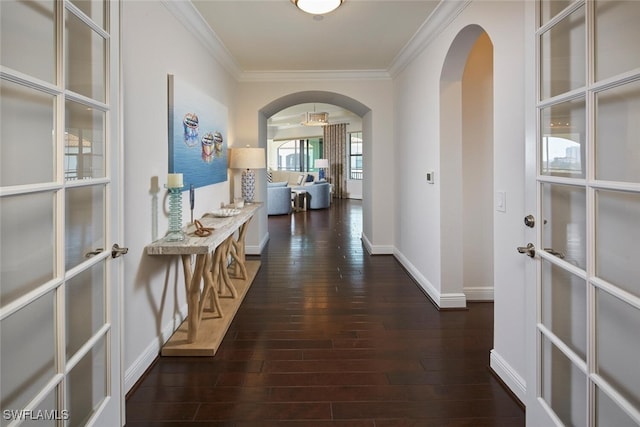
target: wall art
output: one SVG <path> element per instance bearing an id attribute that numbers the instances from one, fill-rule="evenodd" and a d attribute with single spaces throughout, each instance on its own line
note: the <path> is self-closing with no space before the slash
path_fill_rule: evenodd
<path id="1" fill-rule="evenodd" d="M 202 91 L 177 78 L 169 73 L 168 77 L 169 147 L 169 173 L 182 173 L 184 178 L 184 188 L 188 189 L 192 185 L 196 188 L 212 184 L 223 182 L 227 180 L 227 134 L 228 108 Z"/>

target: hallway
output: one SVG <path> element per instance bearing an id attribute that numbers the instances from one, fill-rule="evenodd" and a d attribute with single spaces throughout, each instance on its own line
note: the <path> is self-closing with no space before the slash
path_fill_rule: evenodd
<path id="1" fill-rule="evenodd" d="M 489 371 L 489 352 L 492 347 L 493 303 L 471 303 L 466 311 L 438 311 L 392 256 L 368 256 L 361 243 L 362 207 L 357 200 L 336 200 L 329 209 L 269 217 L 270 240 L 261 257 L 262 265 L 216 356 L 212 358 L 160 358 L 128 395 L 126 404 L 127 426 L 295 427 L 524 426 L 524 411 Z"/>

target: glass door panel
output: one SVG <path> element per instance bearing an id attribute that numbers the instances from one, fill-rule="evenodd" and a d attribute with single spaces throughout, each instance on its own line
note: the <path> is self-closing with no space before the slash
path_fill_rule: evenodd
<path id="1" fill-rule="evenodd" d="M 542 240 L 543 248 L 572 264 L 582 269 L 586 269 L 586 194 L 584 188 L 573 186 L 546 183 L 542 185 L 542 201 L 543 217 L 546 222 L 543 226 Z"/>
<path id="2" fill-rule="evenodd" d="M 56 372 L 54 313 L 54 292 L 49 292 L 12 314 L 0 320 L 0 377 L 2 386 L 0 390 L 0 407 L 4 410 L 19 410 L 25 407 L 41 390 L 48 383 L 53 379 Z M 2 421 L 2 426 L 10 424 L 4 417 L 0 417 Z M 48 409 L 55 409 L 54 406 Z"/>
<path id="3" fill-rule="evenodd" d="M 65 180 L 96 178 L 105 177 L 105 163 L 104 148 L 106 113 L 73 101 L 66 101 L 66 108 L 65 158 Z"/>
<path id="4" fill-rule="evenodd" d="M 55 83 L 56 75 L 56 42 L 54 0 L 46 0 L 21 1 L 13 0 L 1 0 L 0 5 L 0 60 L 2 65 L 49 83 Z"/>
<path id="5" fill-rule="evenodd" d="M 640 194 L 599 190 L 596 194 L 596 244 L 595 248 L 597 276 L 618 287 L 640 298 L 640 244 L 640 228 L 638 224 L 640 217 Z"/>
<path id="6" fill-rule="evenodd" d="M 586 346 L 587 292 L 586 281 L 543 259 L 542 266 L 543 271 L 542 276 L 542 324 L 561 340 L 585 362 L 587 345 Z"/>
<path id="7" fill-rule="evenodd" d="M 106 317 L 105 308 L 105 291 L 104 286 L 105 276 L 104 265 L 100 263 L 95 265 L 90 269 L 84 271 L 67 281 L 65 292 L 66 316 L 66 347 L 67 359 L 75 355 L 78 350 L 104 326 Z"/>
<path id="8" fill-rule="evenodd" d="M 52 408 L 56 408 L 57 397 L 58 393 L 55 389 L 54 391 L 46 396 L 35 409 L 35 414 L 45 414 L 43 413 L 51 414 Z M 19 427 L 40 427 L 49 426 L 53 427 L 56 426 L 56 420 L 53 419 L 49 420 L 36 419 L 38 420 L 27 420 Z M 62 420 L 66 419 L 64 413 L 54 413 L 52 414 Z"/>
<path id="9" fill-rule="evenodd" d="M 596 425 L 601 426 L 630 427 L 636 427 L 639 425 L 631 419 L 628 414 L 625 413 L 604 391 L 597 387 L 596 390 Z"/>
<path id="10" fill-rule="evenodd" d="M 554 345 L 543 335 L 542 340 L 542 382 L 541 397 L 553 411 L 558 418 L 567 426 L 586 426 L 586 399 L 587 395 L 586 382 L 586 375 L 576 366 Z"/>
<path id="11" fill-rule="evenodd" d="M 94 414 L 96 410 L 108 395 L 107 384 L 107 360 L 105 339 L 101 338 L 93 347 L 72 369 L 68 376 L 66 395 L 67 409 L 71 417 L 68 426 L 84 426 L 89 418 Z"/>
<path id="12" fill-rule="evenodd" d="M 603 180 L 640 183 L 640 144 L 637 139 L 640 134 L 640 80 L 639 80 L 596 93 L 596 105 L 598 113 L 596 124 L 596 178 Z M 640 53 L 636 56 L 640 57 Z"/>
<path id="13" fill-rule="evenodd" d="M 535 315 L 530 314 L 531 329 L 530 341 L 536 345 L 536 364 L 529 363 L 530 381 L 536 384 L 536 394 L 530 393 L 527 408 L 527 423 L 532 425 L 623 426 L 640 426 L 640 247 L 640 144 L 640 57 L 638 53 L 640 2 L 625 0 L 582 0 L 568 1 L 537 0 L 537 8 L 529 9 L 531 17 L 535 11 L 538 26 L 535 32 L 537 78 L 530 85 L 538 87 L 537 113 L 538 133 L 536 152 L 537 174 L 527 169 L 528 180 L 536 181 L 535 191 L 527 191 L 527 203 L 535 201 L 540 227 L 536 223 L 537 276 L 528 278 L 528 286 L 535 285 L 538 297 Z"/>
<path id="14" fill-rule="evenodd" d="M 106 3 L 102 0 L 70 0 L 74 5 L 86 15 L 94 22 L 99 25 L 102 29 L 106 28 Z"/>
<path id="15" fill-rule="evenodd" d="M 595 7 L 595 65 L 596 81 L 602 80 L 633 69 L 640 67 L 640 55 L 629 54 L 629 47 L 637 49 L 636 45 L 630 47 L 629 42 L 640 40 L 640 3 L 636 0 L 595 0 Z"/>
<path id="16" fill-rule="evenodd" d="M 540 24 L 543 25 L 545 24 L 552 18 L 562 11 L 571 4 L 574 0 L 542 0 L 539 2 L 540 10 Z"/>
<path id="17" fill-rule="evenodd" d="M 541 127 L 540 134 L 542 139 L 540 145 L 541 149 L 540 158 L 541 174 L 553 176 L 584 178 L 585 172 L 586 129 L 585 104 L 584 97 L 544 108 L 541 113 Z"/>
<path id="18" fill-rule="evenodd" d="M 1 124 L 0 197 L 0 281 L 0 340 L 1 408 L 19 411 L 29 408 L 42 408 L 64 418 L 54 425 L 83 425 L 90 419 L 98 425 L 121 425 L 120 319 L 118 295 L 114 293 L 122 264 L 108 256 L 114 237 L 120 233 L 117 176 L 118 141 L 119 129 L 112 117 L 118 117 L 119 69 L 119 2 L 113 1 L 0 1 L 2 28 Z M 58 69 L 64 78 L 46 77 L 37 73 Z M 18 41 L 11 52 L 5 51 L 9 40 Z M 24 56 L 25 44 L 33 48 Z M 21 27 L 8 22 L 13 18 Z M 21 62 L 25 57 L 35 62 Z M 12 422 L 3 418 L 2 425 Z"/>
<path id="19" fill-rule="evenodd" d="M 596 329 L 597 373 L 620 393 L 636 410 L 640 412 L 640 309 L 618 299 L 599 289 L 596 295 Z M 626 339 L 632 337 L 636 339 Z"/>
<path id="20" fill-rule="evenodd" d="M 49 94 L 34 90 L 7 80 L 0 80 L 0 142 L 0 186 L 22 185 L 49 182 L 55 181 L 55 143 L 54 139 L 55 119 L 55 97 Z"/>
<path id="21" fill-rule="evenodd" d="M 67 89 L 97 101 L 104 102 L 106 98 L 105 69 L 106 42 L 104 38 L 93 30 L 73 14 L 67 12 L 66 27 L 66 47 L 67 51 L 66 64 L 66 85 Z"/>
<path id="22" fill-rule="evenodd" d="M 6 197 L 0 200 L 0 268 L 0 309 L 4 307 L 53 279 L 55 275 L 55 205 L 53 193 L 44 192 Z"/>
<path id="23" fill-rule="evenodd" d="M 70 269 L 83 262 L 95 251 L 99 249 L 105 250 L 105 201 L 104 186 L 100 185 L 67 189 L 66 206 L 66 268 Z"/>
<path id="24" fill-rule="evenodd" d="M 540 66 L 540 82 L 541 98 L 546 99 L 584 86 L 586 82 L 585 51 L 585 20 L 584 7 L 580 7 L 569 16 L 541 35 L 540 46 L 541 61 Z"/>

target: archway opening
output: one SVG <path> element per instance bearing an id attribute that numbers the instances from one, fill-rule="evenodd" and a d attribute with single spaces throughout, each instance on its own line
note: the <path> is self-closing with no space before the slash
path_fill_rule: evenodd
<path id="1" fill-rule="evenodd" d="M 441 156 L 442 201 L 441 206 L 442 230 L 442 294 L 462 295 L 465 300 L 493 300 L 494 266 L 493 233 L 494 226 L 493 139 L 493 46 L 486 32 L 476 24 L 462 29 L 453 42 L 446 58 L 441 77 L 441 140 L 440 144 Z"/>
<path id="2" fill-rule="evenodd" d="M 258 111 L 259 133 L 259 145 L 268 149 L 274 137 L 273 129 L 269 127 L 269 119 L 281 112 L 289 110 L 301 105 L 329 105 L 337 107 L 350 113 L 352 117 L 356 117 L 360 125 L 359 129 L 353 128 L 348 129 L 350 133 L 357 133 L 362 142 L 362 162 L 364 171 L 359 179 L 360 185 L 355 187 L 359 193 L 357 198 L 363 199 L 363 223 L 367 223 L 366 218 L 370 217 L 370 205 L 366 202 L 367 173 L 374 173 L 367 169 L 366 157 L 371 153 L 370 143 L 371 139 L 371 109 L 357 100 L 338 93 L 323 91 L 303 91 L 289 94 L 275 100 L 266 105 Z M 351 159 L 345 159 L 346 163 Z M 331 115 L 329 121 L 331 122 Z"/>

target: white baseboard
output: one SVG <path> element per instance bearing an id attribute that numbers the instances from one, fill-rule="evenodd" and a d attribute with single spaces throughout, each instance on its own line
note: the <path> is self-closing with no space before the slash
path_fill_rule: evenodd
<path id="1" fill-rule="evenodd" d="M 361 238 L 366 251 L 371 255 L 393 255 L 395 250 L 394 246 L 388 245 L 373 245 L 363 232 Z"/>
<path id="2" fill-rule="evenodd" d="M 255 245 L 245 245 L 245 253 L 248 255 L 261 255 L 262 252 L 268 241 L 270 237 L 269 233 L 267 232 L 257 246 Z"/>
<path id="3" fill-rule="evenodd" d="M 434 287 L 432 283 L 422 275 L 422 273 L 399 251 L 395 249 L 394 255 L 412 277 L 434 302 L 438 308 L 466 308 L 466 298 L 464 293 L 450 293 L 444 294 Z"/>
<path id="4" fill-rule="evenodd" d="M 464 287 L 464 293 L 466 297 L 467 301 L 494 301 L 494 288 L 489 286 L 483 287 L 479 286 L 477 287 Z"/>
<path id="5" fill-rule="evenodd" d="M 163 328 L 159 337 L 155 337 L 133 363 L 126 369 L 124 378 L 125 394 L 128 393 L 131 389 L 142 376 L 160 353 L 163 344 L 172 336 L 175 331 L 186 318 L 188 311 L 186 303 L 177 314 Z"/>
<path id="6" fill-rule="evenodd" d="M 495 349 L 492 349 L 490 353 L 490 366 L 491 368 L 505 384 L 516 396 L 522 403 L 526 402 L 526 382 L 496 351 Z"/>

